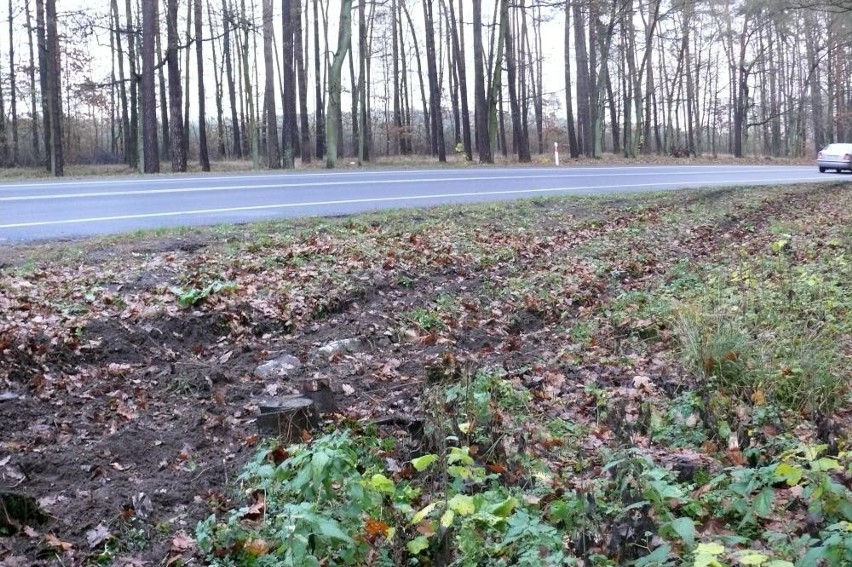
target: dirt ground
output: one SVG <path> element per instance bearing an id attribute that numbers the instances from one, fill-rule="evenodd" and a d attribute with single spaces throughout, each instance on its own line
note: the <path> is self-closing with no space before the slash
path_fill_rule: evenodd
<path id="1" fill-rule="evenodd" d="M 487 288 L 506 283 L 520 267 L 541 264 L 552 253 L 629 224 L 634 218 L 631 201 L 608 203 L 604 210 L 564 204 L 541 205 L 538 230 L 549 235 L 545 240 L 501 233 L 498 221 L 480 231 L 483 243 L 513 240 L 514 261 L 474 270 L 464 252 L 426 232 L 403 232 L 384 242 L 371 222 L 337 220 L 381 250 L 373 256 L 358 249 L 336 250 L 331 237 L 287 238 L 259 250 L 257 262 L 221 259 L 231 244 L 250 251 L 238 233 L 211 241 L 209 233 L 148 237 L 138 240 L 91 240 L 3 249 L 0 259 L 0 354 L 0 493 L 20 496 L 30 509 L 21 513 L 13 498 L 6 500 L 7 534 L 0 533 L 1 565 L 143 565 L 193 563 L 191 537 L 197 522 L 234 501 L 227 488 L 259 442 L 255 420 L 261 399 L 295 391 L 299 379 L 328 378 L 341 411 L 351 419 L 411 414 L 430 368 L 442 364 L 451 345 L 454 366 L 496 364 L 510 372 L 537 364 L 555 348 L 552 324 L 567 310 L 583 311 L 608 293 L 607 277 L 588 270 L 571 291 L 572 301 L 555 311 L 526 298 L 508 298 L 515 311 L 504 313 L 507 303 L 483 303 Z M 464 310 L 441 331 L 401 332 L 400 319 L 449 296 Z M 725 226 L 685 235 L 682 254 L 704 254 L 734 229 L 760 220 L 766 209 Z M 213 277 L 239 282 L 239 292 L 214 296 L 189 308 L 179 307 L 175 287 L 201 287 Z M 303 365 L 288 379 L 261 379 L 254 374 L 257 366 L 284 353 L 298 357 Z M 358 338 L 363 346 L 358 352 L 318 357 L 316 348 L 343 338 Z M 632 287 L 655 278 L 654 257 L 645 266 L 627 266 L 636 272 Z M 599 380 L 622 381 L 616 366 L 596 368 Z M 327 273 L 304 258 L 326 258 Z M 662 206 L 686 207 L 685 200 Z"/>

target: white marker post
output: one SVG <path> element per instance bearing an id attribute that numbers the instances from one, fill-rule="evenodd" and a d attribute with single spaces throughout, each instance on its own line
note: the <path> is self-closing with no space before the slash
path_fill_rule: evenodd
<path id="1" fill-rule="evenodd" d="M 558 146 L 558 142 L 554 142 L 554 149 L 555 165 L 559 167 L 559 159 Z"/>

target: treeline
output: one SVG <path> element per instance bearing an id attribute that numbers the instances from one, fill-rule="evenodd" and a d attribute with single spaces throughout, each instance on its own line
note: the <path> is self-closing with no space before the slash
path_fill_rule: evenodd
<path id="1" fill-rule="evenodd" d="M 122 162 L 143 172 L 185 171 L 190 159 L 209 171 L 211 160 L 248 159 L 257 167 L 287 168 L 317 160 L 332 168 L 341 156 L 361 162 L 384 156 L 419 154 L 491 162 L 498 153 L 526 162 L 560 142 L 571 156 L 599 157 L 608 151 L 630 157 L 648 153 L 680 156 L 709 154 L 805 156 L 831 141 L 852 139 L 852 0 L 312 0 L 94 0 L 84 9 L 56 13 L 56 0 L 8 0 L 7 69 L 0 68 L 0 166 L 41 164 L 60 176 L 65 162 Z"/>

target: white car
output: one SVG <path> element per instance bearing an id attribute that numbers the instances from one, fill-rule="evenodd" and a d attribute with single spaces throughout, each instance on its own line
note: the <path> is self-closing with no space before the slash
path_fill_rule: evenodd
<path id="1" fill-rule="evenodd" d="M 829 145 L 817 154 L 817 163 L 820 174 L 829 169 L 834 169 L 839 173 L 844 169 L 852 171 L 852 144 L 848 143 L 835 143 Z"/>

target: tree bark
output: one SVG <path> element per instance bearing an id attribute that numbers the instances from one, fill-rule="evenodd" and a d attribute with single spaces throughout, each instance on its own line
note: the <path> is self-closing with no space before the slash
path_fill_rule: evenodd
<path id="1" fill-rule="evenodd" d="M 233 14 L 226 3 L 226 0 L 222 0 L 223 20 L 223 56 L 225 67 L 228 93 L 230 105 L 233 154 L 239 158 L 243 155 L 242 151 L 241 130 L 236 93 L 236 85 L 234 75 L 231 47 L 231 30 L 233 23 Z"/>
<path id="2" fill-rule="evenodd" d="M 303 46 L 303 37 L 306 43 L 307 34 L 303 32 L 302 17 L 302 0 L 298 0 L 294 14 L 294 26 L 295 62 L 298 85 L 301 147 L 300 152 L 301 160 L 303 164 L 311 162 L 311 144 L 308 107 L 308 91 L 306 65 L 305 64 L 307 45 Z"/>
<path id="3" fill-rule="evenodd" d="M 431 113 L 427 100 L 426 91 L 426 84 L 424 80 L 424 74 L 422 70 L 421 57 L 414 24 L 405 2 L 400 2 L 399 5 L 407 20 L 412 37 L 412 42 L 415 52 L 415 58 L 417 65 L 417 74 L 419 82 L 426 138 L 431 144 L 432 136 Z"/>
<path id="4" fill-rule="evenodd" d="M 32 145 L 33 157 L 36 163 L 41 162 L 41 155 L 39 139 L 39 118 L 36 93 L 35 71 L 36 67 L 35 63 L 34 46 L 32 19 L 30 4 L 30 0 L 26 0 L 25 5 L 26 26 L 28 33 L 29 63 L 30 95 L 32 122 Z M 126 116 L 126 98 L 124 98 L 125 108 L 125 118 Z M 121 86 L 124 87 L 124 81 L 122 76 Z M 118 19 L 116 14 L 116 27 L 118 27 Z"/>
<path id="5" fill-rule="evenodd" d="M 16 80 L 15 57 L 14 20 L 13 4 L 13 0 L 9 0 L 8 26 L 9 32 L 9 55 L 10 77 L 10 104 L 11 118 L 12 140 L 12 146 L 11 165 L 16 166 L 19 162 L 19 138 L 17 108 L 17 91 Z"/>
<path id="6" fill-rule="evenodd" d="M 169 118 L 170 110 L 167 92 L 168 88 L 164 73 L 164 65 L 158 65 L 158 69 L 161 117 L 162 143 L 160 149 L 161 159 L 170 159 L 171 155 L 170 122 Z M 157 41 L 156 48 L 157 58 L 161 52 L 162 54 L 160 34 L 158 32 L 156 40 Z"/>
<path id="7" fill-rule="evenodd" d="M 359 134 L 357 152 L 359 164 L 370 160 L 369 146 L 368 142 L 370 117 L 366 86 L 367 62 L 370 56 L 370 48 L 368 42 L 366 10 L 366 0 L 360 0 L 359 5 L 359 76 L 357 88 L 359 95 L 360 104 L 359 115 L 357 119 Z"/>
<path id="8" fill-rule="evenodd" d="M 50 104 L 49 61 L 49 57 L 45 19 L 44 0 L 36 0 L 36 15 L 39 74 L 41 93 L 43 124 L 43 134 L 45 153 L 45 167 L 48 172 L 52 172 L 53 152 L 51 148 L 51 137 L 52 133 Z M 0 129 L 3 128 L 3 119 L 0 115 Z"/>
<path id="9" fill-rule="evenodd" d="M 245 0 L 241 0 L 241 20 L 243 24 L 242 53 L 242 66 L 243 70 L 242 75 L 247 106 L 248 123 L 247 126 L 247 135 L 250 142 L 250 149 L 253 168 L 256 169 L 259 167 L 259 134 L 256 122 L 255 102 L 253 94 L 252 83 L 249 61 L 249 47 L 250 33 L 246 9 Z"/>
<path id="10" fill-rule="evenodd" d="M 282 60 L 283 100 L 282 119 L 283 117 L 282 138 L 283 168 L 290 169 L 295 168 L 295 147 L 294 140 L 298 140 L 296 105 L 296 79 L 294 69 L 294 51 L 293 0 L 282 0 L 282 45 L 283 55 Z M 298 2 L 302 0 L 294 0 Z"/>
<path id="11" fill-rule="evenodd" d="M 158 173 L 160 168 L 156 110 L 155 67 L 155 51 L 157 27 L 157 2 L 144 2 L 142 16 L 142 65 L 141 90 L 143 123 L 142 124 L 143 135 L 144 173 Z M 175 139 L 173 145 L 178 144 Z M 170 91 L 172 86 L 170 82 Z"/>
<path id="12" fill-rule="evenodd" d="M 573 158 L 579 157 L 579 151 L 575 126 L 575 120 L 573 106 L 573 94 L 570 41 L 571 17 L 570 19 L 571 3 L 565 2 L 564 49 L 564 59 L 565 65 L 564 69 L 565 77 L 566 123 L 569 151 L 569 155 Z"/>
<path id="13" fill-rule="evenodd" d="M 451 29 L 454 57 L 457 68 L 458 81 L 461 100 L 462 141 L 466 158 L 469 162 L 472 158 L 472 143 L 470 129 L 470 116 L 467 84 L 466 61 L 465 63 L 466 53 L 464 47 L 464 33 L 463 4 L 460 4 L 459 15 L 459 22 L 456 21 L 454 6 L 454 0 L 449 0 L 449 15 L 451 23 Z"/>
<path id="14" fill-rule="evenodd" d="M 223 61 L 221 66 L 217 55 L 216 40 L 211 43 L 212 53 L 214 85 L 215 91 L 215 95 L 217 126 L 217 154 L 219 159 L 223 159 L 227 156 L 225 144 L 225 132 L 223 110 Z M 212 10 L 212 6 L 208 3 L 208 20 L 212 32 L 213 30 L 214 20 Z"/>
<path id="15" fill-rule="evenodd" d="M 316 154 L 319 160 L 326 154 L 325 122 L 325 102 L 323 98 L 323 87 L 321 79 L 321 66 L 319 22 L 319 0 L 313 0 L 314 34 L 315 39 L 314 44 L 315 91 L 315 121 L 316 143 Z"/>
<path id="16" fill-rule="evenodd" d="M 443 117 L 441 106 L 441 88 L 438 77 L 437 66 L 437 59 L 435 45 L 435 34 L 432 0 L 423 0 L 425 28 L 427 68 L 430 90 L 430 119 L 432 131 L 432 154 L 438 156 L 439 162 L 446 162 L 446 151 L 444 138 Z"/>
<path id="17" fill-rule="evenodd" d="M 203 59 L 203 36 L 202 13 L 202 5 L 201 0 L 195 0 L 195 32 L 196 52 L 198 76 L 197 78 L 198 88 L 198 106 L 199 152 L 199 161 L 202 171 L 206 172 L 210 172 L 210 165 L 207 134 L 206 113 L 205 103 L 206 99 L 204 81 L 205 77 Z"/>
<path id="18" fill-rule="evenodd" d="M 329 71 L 328 90 L 328 101 L 326 131 L 326 139 L 329 149 L 326 156 L 326 167 L 331 170 L 336 166 L 337 154 L 330 149 L 337 147 L 339 122 L 341 111 L 341 86 L 342 69 L 345 58 L 351 46 L 351 13 L 353 0 L 341 0 L 341 7 L 338 31 L 338 45 Z"/>
<path id="19" fill-rule="evenodd" d="M 504 35 L 506 60 L 508 77 L 508 87 L 510 102 L 513 137 L 517 151 L 519 162 L 524 163 L 531 161 L 529 142 L 522 124 L 520 104 L 517 89 L 517 75 L 516 56 L 512 26 L 509 21 L 509 9 L 508 0 L 501 0 L 501 20 L 505 21 L 505 25 L 502 26 Z"/>
<path id="20" fill-rule="evenodd" d="M 62 121 L 62 102 L 60 77 L 61 71 L 59 41 L 57 29 L 57 18 L 55 0 L 46 0 L 45 11 L 47 31 L 46 41 L 49 52 L 48 57 L 48 94 L 51 119 L 51 139 L 50 148 L 52 155 L 51 163 L 53 176 L 58 177 L 64 176 L 63 134 Z"/>
<path id="21" fill-rule="evenodd" d="M 488 125 L 489 121 L 488 103 L 486 98 L 484 60 L 484 52 L 482 38 L 482 7 L 481 0 L 473 0 L 473 11 L 472 15 L 473 25 L 474 59 L 474 100 L 475 104 L 474 115 L 474 127 L 477 149 L 480 163 L 493 163 Z"/>
<path id="22" fill-rule="evenodd" d="M 265 105 L 266 129 L 266 148 L 267 166 L 271 169 L 281 168 L 281 157 L 279 148 L 277 114 L 275 100 L 275 69 L 273 61 L 273 20 L 274 16 L 273 7 L 273 0 L 263 0 L 262 10 L 263 14 L 263 48 L 265 75 L 264 101 Z"/>
<path id="23" fill-rule="evenodd" d="M 167 7 L 167 48 L 166 61 L 168 69 L 169 87 L 169 105 L 170 119 L 169 124 L 171 144 L 170 151 L 172 172 L 185 172 L 187 168 L 187 157 L 185 151 L 184 139 L 185 135 L 183 119 L 181 115 L 183 103 L 182 96 L 181 76 L 178 57 L 178 48 L 179 38 L 177 29 L 178 7 L 178 0 L 168 0 Z"/>
<path id="24" fill-rule="evenodd" d="M 139 86 L 140 78 L 137 66 L 136 35 L 137 31 L 133 23 L 132 0 L 125 0 L 125 6 L 127 21 L 127 32 L 128 56 L 130 79 L 129 103 L 130 115 L 129 119 L 130 127 L 128 138 L 130 144 L 127 150 L 128 164 L 132 169 L 139 169 L 142 164 L 141 155 L 142 147 L 140 143 L 139 102 Z"/>

